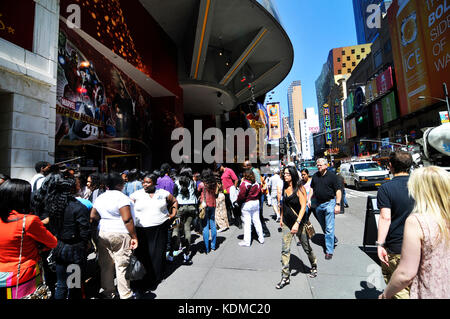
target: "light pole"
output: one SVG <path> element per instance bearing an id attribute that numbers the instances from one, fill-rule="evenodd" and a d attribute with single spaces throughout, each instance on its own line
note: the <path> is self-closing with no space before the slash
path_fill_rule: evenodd
<path id="1" fill-rule="evenodd" d="M 427 98 L 429 98 L 441 101 L 441 102 L 445 102 L 447 107 L 447 110 L 449 118 L 450 118 L 450 110 L 449 97 L 446 83 L 444 81 L 443 83 L 443 87 L 445 99 L 434 97 L 424 96 L 420 96 L 419 95 L 418 100 L 423 100 Z"/>

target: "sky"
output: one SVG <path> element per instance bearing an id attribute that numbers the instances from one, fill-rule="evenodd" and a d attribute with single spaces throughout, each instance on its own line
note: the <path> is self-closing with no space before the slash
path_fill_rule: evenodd
<path id="1" fill-rule="evenodd" d="M 288 116 L 287 90 L 292 81 L 301 80 L 302 86 L 303 108 L 314 107 L 317 115 L 317 102 L 315 86 L 315 81 L 319 76 L 323 65 L 327 59 L 330 49 L 347 46 L 356 45 L 357 41 L 353 10 L 352 0 L 272 0 L 277 7 L 282 25 L 290 38 L 294 51 L 294 61 L 290 72 L 284 80 L 274 89 L 269 92 L 274 92 L 270 101 L 266 95 L 266 102 L 280 102 L 284 115 Z"/>

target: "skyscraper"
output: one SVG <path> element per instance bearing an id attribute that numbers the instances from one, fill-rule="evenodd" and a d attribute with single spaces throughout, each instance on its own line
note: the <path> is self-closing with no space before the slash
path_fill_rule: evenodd
<path id="1" fill-rule="evenodd" d="M 299 151 L 301 151 L 301 133 L 300 120 L 304 120 L 304 112 L 303 107 L 302 94 L 301 81 L 293 81 L 288 89 L 288 98 L 289 120 L 289 125 L 295 136 L 296 141 Z"/>

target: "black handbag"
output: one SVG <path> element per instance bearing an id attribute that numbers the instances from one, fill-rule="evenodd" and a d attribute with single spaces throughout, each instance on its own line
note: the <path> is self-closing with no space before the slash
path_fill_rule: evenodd
<path id="1" fill-rule="evenodd" d="M 137 258 L 134 253 L 133 253 L 130 258 L 130 262 L 128 266 L 125 274 L 125 278 L 128 280 L 132 281 L 139 280 L 143 279 L 146 273 L 146 270 L 144 266 Z"/>

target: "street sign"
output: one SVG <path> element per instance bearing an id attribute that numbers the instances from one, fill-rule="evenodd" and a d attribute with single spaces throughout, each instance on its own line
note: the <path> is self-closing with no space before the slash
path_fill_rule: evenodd
<path id="1" fill-rule="evenodd" d="M 367 198 L 366 210 L 365 223 L 363 239 L 363 246 L 365 251 L 366 246 L 376 246 L 375 242 L 377 241 L 378 231 L 378 224 L 379 216 L 380 212 L 377 206 L 377 197 L 375 196 L 369 195 Z"/>

